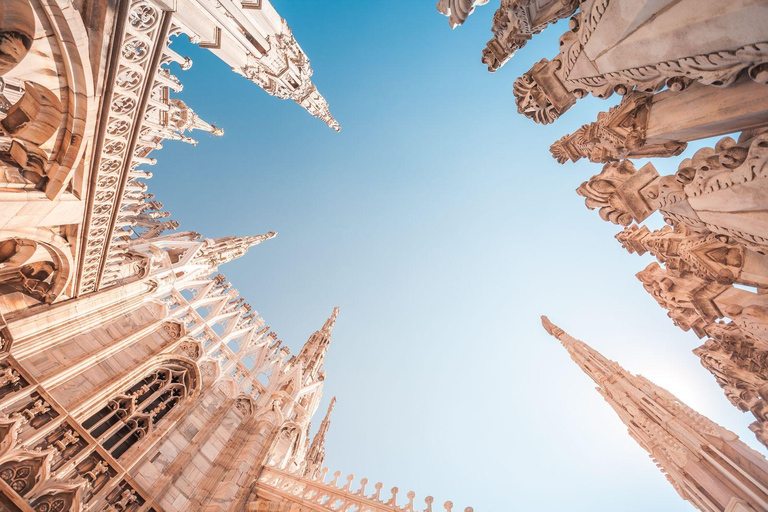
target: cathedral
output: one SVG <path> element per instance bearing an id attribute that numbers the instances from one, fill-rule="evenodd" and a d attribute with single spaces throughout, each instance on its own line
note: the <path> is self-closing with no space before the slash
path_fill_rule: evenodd
<path id="1" fill-rule="evenodd" d="M 279 99 L 291 99 L 335 132 L 341 128 L 313 81 L 309 60 L 288 25 L 267 0 L 1 0 L 0 15 L 0 511 L 68 512 L 231 511 L 270 512 L 459 512 L 454 506 L 328 471 L 323 462 L 333 406 L 318 412 L 326 376 L 323 366 L 341 308 L 331 310 L 294 355 L 219 269 L 276 236 L 276 232 L 210 239 L 180 228 L 149 190 L 150 170 L 166 139 L 196 145 L 200 132 L 222 137 L 223 129 L 200 118 L 180 97 L 183 73 L 193 62 L 172 48 L 180 36 L 217 56 L 236 73 Z M 753 418 L 750 430 L 768 448 L 768 0 L 501 0 L 481 60 L 494 73 L 543 30 L 562 30 L 559 53 L 544 57 L 510 86 L 517 111 L 532 123 L 553 124 L 586 95 L 614 100 L 611 106 L 574 132 L 552 142 L 550 155 L 563 165 L 583 159 L 602 166 L 575 191 L 605 221 L 617 225 L 616 241 L 631 254 L 651 254 L 658 260 L 637 273 L 638 280 L 677 326 L 704 341 L 693 353 L 723 389 L 726 399 Z M 768 512 L 768 461 L 731 432 L 688 407 L 663 388 L 622 368 L 542 317 L 545 330 L 558 339 L 682 498 L 703 512 Z M 455 29 L 490 0 L 440 0 L 436 7 Z M 687 143 L 713 137 L 720 141 L 685 158 L 675 170 L 661 159 L 685 154 Z M 667 224 L 653 230 L 642 223 L 655 214 Z M 316 416 L 320 428 L 311 436 L 310 421 Z"/>

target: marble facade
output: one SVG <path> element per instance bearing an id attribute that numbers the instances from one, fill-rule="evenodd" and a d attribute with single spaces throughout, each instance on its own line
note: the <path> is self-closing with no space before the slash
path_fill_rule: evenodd
<path id="1" fill-rule="evenodd" d="M 4 0 L 0 8 L 0 509 L 16 511 L 282 511 L 433 512 L 434 499 L 392 489 L 324 468 L 325 445 L 335 398 L 312 438 L 308 426 L 319 407 L 326 375 L 323 367 L 339 312 L 337 307 L 295 356 L 218 269 L 275 237 L 277 233 L 208 239 L 180 227 L 148 189 L 149 171 L 166 139 L 196 144 L 196 132 L 223 136 L 223 129 L 205 121 L 178 96 L 184 84 L 171 70 L 188 70 L 193 62 L 172 49 L 174 38 L 184 37 L 217 56 L 237 73 L 279 99 L 291 99 L 334 130 L 341 129 L 313 81 L 310 63 L 287 23 L 267 0 L 218 1 L 214 0 Z M 602 165 L 576 192 L 602 219 L 618 226 L 616 238 L 629 253 L 653 255 L 658 260 L 637 274 L 641 284 L 677 326 L 705 340 L 694 352 L 737 408 L 751 414 L 756 438 L 768 447 L 768 23 L 768 2 L 759 0 L 501 0 L 481 62 L 496 72 L 536 34 L 567 18 L 558 54 L 541 59 L 512 84 L 518 112 L 536 124 L 554 123 L 585 95 L 618 100 L 609 109 L 551 145 L 551 155 L 562 164 L 583 160 Z M 758 512 L 768 509 L 768 463 L 728 431 L 687 407 L 662 388 L 629 373 L 545 320 L 545 328 L 562 342 L 684 499 L 705 512 Z M 490 0 L 440 0 L 437 7 L 455 29 Z M 688 143 L 710 137 L 720 138 L 713 146 L 686 156 Z M 675 169 L 665 170 L 664 160 L 636 161 L 686 155 Z M 654 231 L 642 223 L 654 214 L 668 225 Z M 434 506 L 451 512 L 452 503 Z"/>

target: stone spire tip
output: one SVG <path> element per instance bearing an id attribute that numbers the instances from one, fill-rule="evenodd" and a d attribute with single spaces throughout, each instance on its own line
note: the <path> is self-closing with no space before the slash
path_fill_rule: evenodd
<path id="1" fill-rule="evenodd" d="M 340 307 L 336 306 L 333 311 L 331 315 L 326 322 L 322 330 L 330 333 L 334 326 L 340 310 Z"/>
<path id="2" fill-rule="evenodd" d="M 544 328 L 549 334 L 559 339 L 564 332 L 563 330 L 549 320 L 547 316 L 543 315 L 541 317 L 541 321 Z"/>

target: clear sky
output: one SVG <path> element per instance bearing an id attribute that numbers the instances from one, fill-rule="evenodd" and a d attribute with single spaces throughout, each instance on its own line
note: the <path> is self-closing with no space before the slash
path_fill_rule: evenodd
<path id="1" fill-rule="evenodd" d="M 477 9 L 465 25 L 451 32 L 446 18 L 435 12 L 435 0 L 272 0 L 312 62 L 315 81 L 343 128 L 338 135 L 292 102 L 275 99 L 229 69 L 213 55 L 179 38 L 172 47 L 195 61 L 191 71 L 174 70 L 185 86 L 180 96 L 205 119 L 226 129 L 223 139 L 197 133 L 198 147 L 166 141 L 148 186 L 182 227 L 211 237 L 279 232 L 279 236 L 221 269 L 295 353 L 337 306 L 342 306 L 327 364 L 323 409 L 335 394 L 338 399 L 327 444 L 327 466 L 400 489 L 403 501 L 407 491 L 455 502 L 457 511 L 471 504 L 477 512 L 528 510 L 544 512 L 680 512 L 694 510 L 680 498 L 558 342 L 540 327 L 541 314 L 626 367 L 651 379 L 757 448 L 747 415 L 733 408 L 691 350 L 702 342 L 675 327 L 634 276 L 652 260 L 627 254 L 613 238 L 618 229 L 588 210 L 573 190 L 601 168 L 591 163 L 560 165 L 549 155 L 549 144 L 592 119 L 616 101 L 583 100 L 554 125 L 539 126 L 516 113 L 511 83 L 539 59 L 555 55 L 563 23 L 538 36 L 497 73 L 489 74 L 480 60 L 498 1 Z M 674 173 L 678 159 L 656 161 L 661 174 Z"/>

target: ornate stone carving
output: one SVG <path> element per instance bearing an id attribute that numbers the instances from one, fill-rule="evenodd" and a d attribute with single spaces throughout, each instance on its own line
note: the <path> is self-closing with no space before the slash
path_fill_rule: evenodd
<path id="1" fill-rule="evenodd" d="M 685 331 L 692 330 L 701 338 L 707 334 L 707 327 L 723 314 L 712 301 L 718 295 L 724 290 L 724 286 L 713 283 L 708 283 L 693 278 L 683 279 L 670 273 L 654 262 L 650 264 L 642 271 L 638 273 L 637 277 L 642 283 L 647 292 L 658 302 L 660 306 L 668 311 L 668 315 L 676 325 Z"/>
<path id="2" fill-rule="evenodd" d="M 269 94 L 282 99 L 292 99 L 314 116 L 322 120 L 330 127 L 336 131 L 340 131 L 340 125 L 330 113 L 327 101 L 320 94 L 311 80 L 313 72 L 309 60 L 296 41 L 289 26 L 283 19 L 281 31 L 275 35 L 269 37 L 270 47 L 265 55 L 257 56 L 253 54 L 248 54 L 248 63 L 239 70 L 241 74 L 261 87 Z M 290 69 L 295 67 L 298 71 L 294 79 Z"/>
<path id="3" fill-rule="evenodd" d="M 141 88 L 137 87 L 149 77 L 151 59 L 137 59 L 135 49 L 129 45 L 128 50 L 124 47 L 120 55 L 115 78 L 116 86 L 112 97 L 108 102 L 110 107 L 105 138 L 103 142 L 101 155 L 94 161 L 94 171 L 97 175 L 90 221 L 85 228 L 87 236 L 83 252 L 83 269 L 79 287 L 80 293 L 95 291 L 101 276 L 102 266 L 107 257 L 112 230 L 106 227 L 115 210 L 119 209 L 121 198 L 117 196 L 121 178 L 130 166 L 132 156 L 125 151 L 130 139 L 130 132 L 140 125 L 143 114 L 134 108 L 140 103 Z M 129 14 L 129 22 L 125 28 L 126 41 L 142 41 L 142 51 L 151 54 L 166 38 L 158 24 L 161 14 L 152 4 L 139 0 L 132 3 Z"/>
<path id="4" fill-rule="evenodd" d="M 249 398 L 238 398 L 235 403 L 236 409 L 245 417 L 249 417 L 253 414 L 254 410 L 254 406 L 252 400 Z"/>
<path id="5" fill-rule="evenodd" d="M 691 274 L 703 280 L 726 284 L 738 283 L 753 286 L 768 286 L 768 275 L 760 271 L 768 266 L 768 259 L 763 255 L 756 253 L 748 254 L 745 247 L 724 235 L 696 233 L 689 231 L 683 224 L 675 227 L 667 226 L 652 232 L 644 226 L 631 225 L 616 235 L 617 240 L 631 253 L 644 254 L 648 251 L 669 270 L 680 276 Z"/>
<path id="6" fill-rule="evenodd" d="M 621 68 L 620 49 L 624 43 L 631 48 L 632 43 L 626 41 L 638 28 L 633 22 L 640 25 L 650 22 L 648 13 L 635 10 L 619 15 L 620 9 L 611 7 L 616 3 L 609 0 L 592 0 L 583 3 L 579 13 L 572 18 L 569 31 L 561 37 L 559 55 L 554 59 L 562 62 L 548 76 L 550 83 L 548 87 L 534 86 L 530 77 L 538 64 L 516 82 L 515 94 L 517 103 L 527 103 L 528 89 L 537 89 L 537 100 L 535 104 L 530 103 L 525 115 L 539 123 L 546 123 L 563 114 L 574 103 L 558 105 L 559 94 L 551 94 L 556 89 L 568 90 L 577 99 L 589 93 L 599 98 L 607 98 L 615 92 L 625 94 L 635 90 L 643 92 L 657 92 L 665 87 L 678 92 L 694 82 L 721 87 L 732 85 L 744 72 L 752 79 L 760 83 L 768 82 L 768 42 L 759 41 L 736 48 L 726 48 L 708 53 L 692 54 L 640 66 Z M 619 30 L 614 38 L 607 41 L 600 39 L 604 51 L 585 51 L 601 23 L 614 23 L 626 25 L 627 31 Z M 488 64 L 493 66 L 507 55 L 502 45 L 492 40 L 486 51 Z M 514 49 L 519 43 L 513 38 L 509 47 Z M 603 57 L 609 53 L 611 58 L 597 58 L 596 53 Z M 675 44 L 662 39 L 661 44 Z M 606 38 L 603 30 L 600 37 Z M 552 109 L 558 113 L 553 117 Z"/>
<path id="7" fill-rule="evenodd" d="M 725 87 L 734 83 L 745 70 L 751 79 L 760 83 L 768 83 L 768 71 L 766 67 L 768 60 L 768 42 L 747 45 L 737 49 L 692 56 L 676 60 L 661 62 L 655 65 L 630 68 L 593 77 L 569 79 L 575 85 L 589 91 L 604 91 L 608 87 L 616 87 L 622 85 L 626 87 L 623 91 L 637 89 L 643 91 L 656 91 L 665 86 L 678 91 L 684 89 L 686 85 L 692 81 L 719 87 Z"/>
<path id="8" fill-rule="evenodd" d="M 482 54 L 482 62 L 486 64 L 490 72 L 494 72 L 504 65 L 511 57 L 531 39 L 533 35 L 539 33 L 549 25 L 572 15 L 578 7 L 582 0 L 536 0 L 502 0 L 501 5 L 494 15 L 492 30 L 494 36 L 487 44 Z"/>
<path id="9" fill-rule="evenodd" d="M 32 502 L 32 507 L 35 512 L 62 512 L 78 510 L 81 499 L 81 485 L 59 485 L 50 488 L 43 494 Z"/>
<path id="10" fill-rule="evenodd" d="M 181 338 L 184 334 L 184 327 L 180 323 L 174 322 L 163 322 L 163 330 L 171 337 L 171 341 L 175 341 Z"/>
<path id="11" fill-rule="evenodd" d="M 742 411 L 750 411 L 756 420 L 750 427 L 756 434 L 761 443 L 768 446 L 768 405 L 765 400 L 768 395 L 768 351 L 757 349 L 753 340 L 731 324 L 724 327 L 734 333 L 725 338 L 718 336 L 719 339 L 709 339 L 700 347 L 694 350 L 695 354 L 700 357 L 702 365 L 711 372 L 731 403 Z"/>
<path id="12" fill-rule="evenodd" d="M 487 4 L 489 0 L 439 0 L 436 7 L 439 12 L 449 18 L 449 23 L 452 29 L 462 25 L 471 14 L 477 6 L 481 6 Z"/>
<path id="13" fill-rule="evenodd" d="M 632 177 L 636 174 L 633 164 L 627 160 L 617 163 L 610 163 L 605 165 L 601 173 L 581 184 L 577 190 L 577 194 L 585 198 L 585 205 L 591 210 L 598 209 L 600 217 L 604 220 L 619 225 L 627 226 L 632 223 L 633 219 L 624 198 L 616 192 Z"/>
<path id="14" fill-rule="evenodd" d="M 92 485 L 102 474 L 106 473 L 109 467 L 104 461 L 100 460 L 89 470 L 82 474 L 84 478 L 86 478 Z"/>
<path id="15" fill-rule="evenodd" d="M 577 98 L 575 94 L 567 90 L 556 76 L 556 71 L 563 65 L 558 58 L 551 61 L 543 59 L 532 67 L 530 71 L 524 74 L 514 82 L 513 91 L 518 112 L 528 118 L 540 124 L 549 124 L 558 118 L 574 104 Z"/>
<path id="16" fill-rule="evenodd" d="M 200 345 L 194 342 L 186 342 L 179 345 L 178 352 L 186 357 L 196 361 L 201 355 Z"/>
<path id="17" fill-rule="evenodd" d="M 671 142 L 660 144 L 647 144 L 645 140 L 652 95 L 645 93 L 633 92 L 624 97 L 620 105 L 612 108 L 607 112 L 599 112 L 597 121 L 583 126 L 572 134 L 565 136 L 551 146 L 550 150 L 554 158 L 561 164 L 569 160 L 575 162 L 582 158 L 587 158 L 592 162 L 603 163 L 612 162 L 628 158 L 666 157 L 679 155 L 688 145 L 683 142 Z"/>
<path id="18" fill-rule="evenodd" d="M 139 499 L 136 493 L 133 489 L 125 488 L 118 493 L 110 500 L 108 500 L 108 505 L 104 510 L 104 512 L 124 512 L 130 509 L 132 504 L 136 503 Z"/>
<path id="19" fill-rule="evenodd" d="M 32 405 L 28 407 L 23 409 L 19 414 L 22 418 L 22 423 L 28 423 L 32 421 L 37 417 L 46 413 L 51 410 L 50 406 L 42 399 L 37 399 Z"/>
<path id="20" fill-rule="evenodd" d="M 768 133 L 745 133 L 736 141 L 728 137 L 721 139 L 715 147 L 699 150 L 692 159 L 683 160 L 674 176 L 659 176 L 652 164 L 647 164 L 636 173 L 630 161 L 605 164 L 602 172 L 580 186 L 576 192 L 583 197 L 588 208 L 600 210 L 601 219 L 627 226 L 634 220 L 640 222 L 659 209 L 668 224 L 675 226 L 683 225 L 691 231 L 702 234 L 711 233 L 724 235 L 730 240 L 741 243 L 760 254 L 764 254 L 768 245 L 768 223 L 759 212 L 759 205 L 768 201 L 768 193 L 764 181 L 768 174 Z M 739 198 L 749 198 L 746 204 L 738 204 Z"/>
<path id="21" fill-rule="evenodd" d="M 47 479 L 50 471 L 50 464 L 52 455 L 52 451 L 40 452 L 19 451 L 13 455 L 6 456 L 5 460 L 0 463 L 0 478 L 22 497 L 30 495 L 39 485 Z"/>

